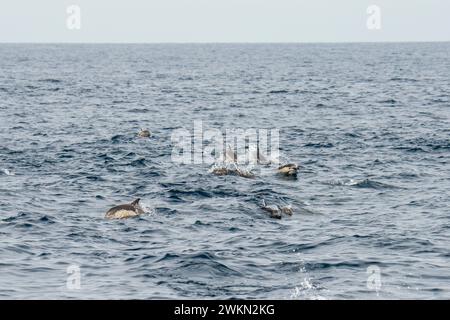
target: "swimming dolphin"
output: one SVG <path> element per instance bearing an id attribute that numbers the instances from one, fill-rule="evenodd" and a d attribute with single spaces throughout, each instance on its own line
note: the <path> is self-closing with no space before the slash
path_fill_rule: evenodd
<path id="1" fill-rule="evenodd" d="M 293 215 L 293 210 L 291 206 L 289 205 L 285 206 L 271 205 L 267 205 L 264 199 L 263 198 L 261 208 L 269 213 L 269 214 L 271 218 L 281 219 L 282 218 L 282 214 L 285 214 L 291 216 Z"/>
<path id="2" fill-rule="evenodd" d="M 280 210 L 278 206 L 274 205 L 270 206 L 266 204 L 265 200 L 263 198 L 261 208 L 269 213 L 270 217 L 272 218 L 281 219 L 282 216 Z"/>
<path id="3" fill-rule="evenodd" d="M 139 133 L 138 132 L 138 137 L 147 138 L 151 136 L 151 134 L 149 130 L 147 129 L 141 129 Z"/>
<path id="4" fill-rule="evenodd" d="M 249 170 L 239 168 L 236 164 L 232 164 L 234 165 L 230 167 L 226 166 L 215 166 L 209 171 L 212 173 L 219 176 L 230 175 L 235 175 L 246 178 L 254 178 L 255 175 Z"/>
<path id="5" fill-rule="evenodd" d="M 284 214 L 291 216 L 293 215 L 293 209 L 290 205 L 286 205 L 288 206 L 279 207 L 281 212 Z"/>
<path id="6" fill-rule="evenodd" d="M 105 217 L 107 219 L 121 219 L 135 217 L 140 215 L 144 213 L 144 211 L 140 205 L 139 203 L 140 199 L 140 198 L 135 199 L 132 203 L 128 204 L 119 205 L 110 209 L 106 214 Z"/>
<path id="7" fill-rule="evenodd" d="M 227 175 L 229 172 L 229 170 L 225 167 L 216 167 L 211 169 L 211 173 L 212 173 L 219 176 Z"/>
<path id="8" fill-rule="evenodd" d="M 278 173 L 282 174 L 283 175 L 292 177 L 296 177 L 298 172 L 298 165 L 290 163 L 290 164 L 283 165 L 278 168 Z"/>

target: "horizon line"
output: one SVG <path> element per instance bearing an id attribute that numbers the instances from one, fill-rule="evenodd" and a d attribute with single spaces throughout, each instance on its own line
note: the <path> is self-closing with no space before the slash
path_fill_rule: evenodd
<path id="1" fill-rule="evenodd" d="M 22 41 L 14 42 L 4 42 L 0 41 L 0 45 L 5 44 L 37 44 L 35 45 L 44 44 L 90 44 L 94 45 L 105 44 L 112 44 L 116 45 L 125 44 L 140 44 L 144 45 L 153 44 L 371 44 L 406 43 L 449 43 L 450 40 L 402 40 L 398 41 L 394 40 L 388 40 L 386 41 L 277 41 L 273 42 L 247 41 L 237 41 L 235 42 L 231 41 L 205 42 L 201 41 L 185 42 L 180 41 L 180 42 L 175 41 L 171 42 L 122 42 L 118 41 L 110 42 L 105 41 L 95 42 L 96 41 L 88 42 L 78 41 L 56 42 L 47 42 L 43 41 L 33 42 Z"/>

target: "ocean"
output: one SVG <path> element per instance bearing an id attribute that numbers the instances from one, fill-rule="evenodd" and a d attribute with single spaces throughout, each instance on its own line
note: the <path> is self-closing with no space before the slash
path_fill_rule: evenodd
<path id="1" fill-rule="evenodd" d="M 345 44 L 0 44 L 0 299 L 169 299 L 174 298 L 211 299 L 450 299 L 450 43 L 359 43 Z M 230 128 L 279 130 L 281 160 L 299 165 L 298 179 L 284 179 L 268 166 L 257 168 L 253 179 L 232 175 L 217 176 L 210 173 L 211 164 L 173 162 L 171 135 L 178 129 L 193 131 L 195 121 L 201 121 L 204 127 L 224 131 Z M 130 202 L 139 196 L 147 212 L 136 219 L 104 220 L 106 210 L 116 205 Z M 292 206 L 294 215 L 272 220 L 260 206 L 261 201 Z M 149 140 L 136 137 L 142 127 L 153 132 Z"/>

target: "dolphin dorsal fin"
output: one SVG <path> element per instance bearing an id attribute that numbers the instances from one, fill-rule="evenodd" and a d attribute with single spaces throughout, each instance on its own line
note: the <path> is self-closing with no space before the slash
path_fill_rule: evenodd
<path id="1" fill-rule="evenodd" d="M 138 198 L 132 202 L 131 205 L 135 206 L 139 204 L 140 198 Z"/>

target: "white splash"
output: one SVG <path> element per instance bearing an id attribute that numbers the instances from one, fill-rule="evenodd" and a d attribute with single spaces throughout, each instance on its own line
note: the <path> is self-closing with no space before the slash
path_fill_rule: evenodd
<path id="1" fill-rule="evenodd" d="M 321 300 L 326 300 L 327 298 L 318 293 L 327 291 L 323 289 L 314 284 L 312 279 L 309 276 L 303 262 L 301 264 L 299 272 L 303 275 L 303 279 L 301 283 L 294 288 L 290 296 L 291 299 L 298 299 Z"/>
<path id="2" fill-rule="evenodd" d="M 317 294 L 317 287 L 314 285 L 309 277 L 305 277 L 298 287 L 297 285 L 291 294 L 290 298 L 293 299 L 297 299 L 302 298 L 314 300 L 326 300 L 326 298 L 322 296 Z"/>
<path id="3" fill-rule="evenodd" d="M 140 204 L 141 208 L 144 210 L 145 214 L 146 214 L 150 215 L 155 213 L 156 211 L 154 207 L 151 204 L 144 200 L 143 202 L 141 199 Z"/>
<path id="4" fill-rule="evenodd" d="M 16 174 L 8 169 L 4 168 L 3 170 L 2 168 L 3 173 L 8 176 L 13 176 Z"/>

